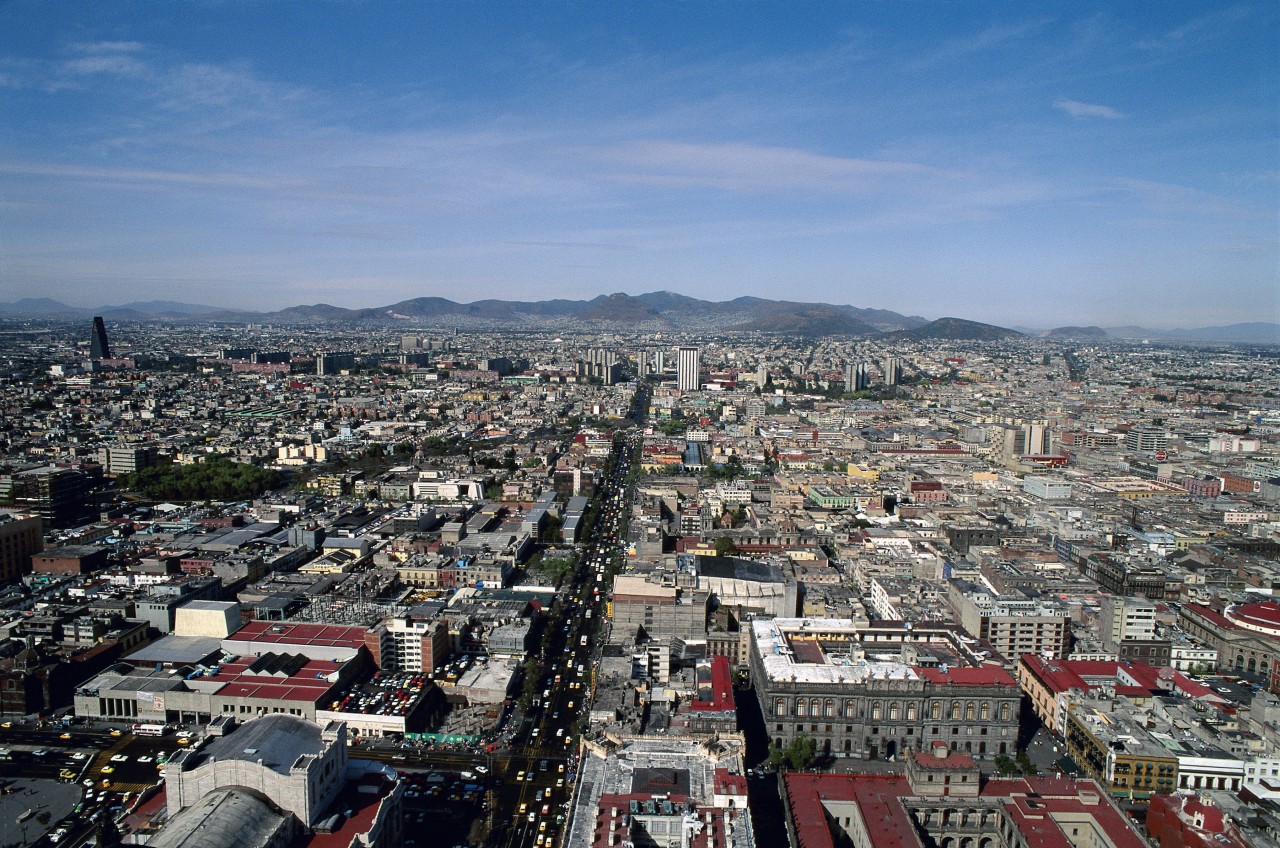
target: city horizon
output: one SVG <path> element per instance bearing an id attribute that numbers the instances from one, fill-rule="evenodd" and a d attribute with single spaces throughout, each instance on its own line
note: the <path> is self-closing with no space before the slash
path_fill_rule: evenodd
<path id="1" fill-rule="evenodd" d="M 908 319 L 917 318 L 929 323 L 949 319 L 958 319 L 1024 333 L 1044 333 L 1057 329 L 1148 330 L 1159 333 L 1173 333 L 1206 329 L 1252 327 L 1274 328 L 1280 334 L 1280 323 L 1264 320 L 1240 321 L 1223 324 L 1192 323 L 1164 326 L 1151 321 L 1143 323 L 1141 318 L 1127 321 L 1117 320 L 1104 324 L 1098 324 L 1032 319 L 1001 324 L 985 321 L 971 314 L 941 315 L 908 314 L 882 304 L 834 303 L 757 298 L 763 302 L 801 306 L 825 306 L 894 313 Z M 269 316 L 292 309 L 335 307 L 342 310 L 359 311 L 382 309 L 413 300 L 438 298 L 463 306 L 486 302 L 537 305 L 548 301 L 519 298 L 488 298 L 469 300 L 432 294 L 415 296 L 392 303 L 346 305 L 332 302 L 294 303 L 277 308 L 232 306 L 161 298 L 113 303 L 72 303 L 56 298 L 21 298 L 6 305 L 18 304 L 23 301 L 56 303 L 85 314 L 100 311 L 108 312 L 132 307 L 169 305 L 210 311 L 209 315 L 217 314 Z M 588 304 L 601 299 L 624 295 L 635 299 L 649 295 L 669 294 L 678 297 L 693 297 L 680 292 L 663 289 L 634 292 L 605 292 L 589 297 L 558 299 L 576 303 Z M 205 319 L 206 312 L 192 312 L 190 319 L 196 321 Z M 709 303 L 728 304 L 733 298 L 718 300 L 697 298 Z M 160 320 L 159 316 L 148 315 L 139 320 Z M 12 318 L 29 319 L 44 316 L 20 315 Z M 412 318 L 405 318 L 407 328 L 411 326 Z M 117 317 L 108 320 L 125 321 L 130 319 Z M 581 332 L 594 331 L 587 327 L 582 327 Z"/>

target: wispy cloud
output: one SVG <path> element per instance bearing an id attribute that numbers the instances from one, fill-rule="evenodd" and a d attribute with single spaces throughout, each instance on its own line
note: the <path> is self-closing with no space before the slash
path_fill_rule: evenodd
<path id="1" fill-rule="evenodd" d="M 1073 118 L 1099 118 L 1115 120 L 1126 118 L 1125 114 L 1109 106 L 1087 103 L 1063 98 L 1059 98 L 1053 102 L 1054 108 L 1065 113 Z"/>
<path id="2" fill-rule="evenodd" d="M 108 54 L 135 53 L 143 50 L 143 44 L 136 41 L 96 41 L 94 42 L 79 42 L 71 44 L 67 48 L 69 52 L 80 54 Z"/>
<path id="3" fill-rule="evenodd" d="M 1149 51 L 1174 48 L 1190 42 L 1192 35 L 1197 39 L 1210 39 L 1222 36 L 1229 27 L 1249 17 L 1250 11 L 1248 7 L 1240 4 L 1219 9 L 1192 19 L 1156 37 L 1139 41 L 1136 46 L 1140 49 Z"/>
<path id="4" fill-rule="evenodd" d="M 1049 21 L 1043 20 L 992 26 L 978 32 L 961 36 L 943 43 L 915 57 L 905 65 L 908 71 L 921 71 L 941 63 L 949 62 L 985 52 L 1019 40 L 1043 28 Z"/>
<path id="5" fill-rule="evenodd" d="M 937 170 L 923 164 L 824 155 L 798 149 L 739 143 L 693 143 L 659 140 L 648 140 L 599 150 L 595 153 L 600 159 L 628 167 L 613 176 L 621 182 L 691 188 L 708 187 L 739 192 L 781 192 L 799 190 L 833 193 L 866 192 L 887 179 L 937 174 Z"/>
<path id="6" fill-rule="evenodd" d="M 248 188 L 268 190 L 302 186 L 306 183 L 301 179 L 281 177 L 261 177 L 250 175 L 230 173 L 201 173 L 125 168 L 109 168 L 0 161 L 0 173 L 23 177 L 44 177 L 71 180 L 107 182 L 121 184 L 192 185 L 196 186 Z"/>

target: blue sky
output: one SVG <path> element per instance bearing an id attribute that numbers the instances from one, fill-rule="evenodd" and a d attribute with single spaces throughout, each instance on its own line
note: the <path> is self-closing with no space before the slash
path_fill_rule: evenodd
<path id="1" fill-rule="evenodd" d="M 665 289 L 718 301 L 746 294 L 1044 327 L 1066 324 L 1194 326 L 1280 318 L 1280 7 L 1273 3 L 764 2 L 371 2 L 45 3 L 10 0 L 0 13 L 0 300 L 46 296 L 84 307 L 156 299 L 267 309 L 302 303 L 374 306 L 423 295 L 531 300 Z"/>

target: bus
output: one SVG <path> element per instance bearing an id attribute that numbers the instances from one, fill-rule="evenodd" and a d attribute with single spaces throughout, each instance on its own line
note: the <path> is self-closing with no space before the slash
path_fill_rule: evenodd
<path id="1" fill-rule="evenodd" d="M 133 724 L 132 729 L 133 735 L 144 736 L 151 736 L 158 737 L 163 736 L 167 729 L 167 726 L 163 724 Z"/>

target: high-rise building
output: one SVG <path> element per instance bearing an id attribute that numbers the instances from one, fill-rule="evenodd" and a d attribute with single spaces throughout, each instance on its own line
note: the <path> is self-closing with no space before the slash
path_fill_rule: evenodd
<path id="1" fill-rule="evenodd" d="M 1125 436 L 1125 445 L 1129 450 L 1148 454 L 1152 454 L 1166 449 L 1168 437 L 1165 431 L 1155 427 L 1140 425 L 1129 430 Z"/>
<path id="2" fill-rule="evenodd" d="M 901 382 L 903 362 L 899 357 L 890 356 L 885 358 L 884 365 L 884 381 L 886 386 L 893 386 L 897 385 Z"/>
<path id="3" fill-rule="evenodd" d="M 40 553 L 43 549 L 42 523 L 39 517 L 32 514 L 9 511 L 1 511 L 0 516 L 0 585 L 6 585 L 17 581 L 22 575 L 30 572 L 32 564 L 31 559 L 32 555 Z"/>
<path id="4" fill-rule="evenodd" d="M 846 391 L 853 392 L 865 390 L 869 388 L 870 383 L 867 364 L 864 362 L 848 364 L 845 369 L 845 377 Z"/>
<path id="5" fill-rule="evenodd" d="M 661 375 L 665 370 L 665 351 L 661 350 L 656 350 L 653 355 L 653 374 Z"/>
<path id="6" fill-rule="evenodd" d="M 99 448 L 97 458 L 105 473 L 115 476 L 135 473 L 156 464 L 158 453 L 155 447 L 150 445 L 124 444 L 113 444 Z"/>
<path id="7" fill-rule="evenodd" d="M 316 374 L 320 376 L 335 375 L 344 370 L 355 368 L 355 355 L 350 352 L 321 352 L 316 355 Z"/>
<path id="8" fill-rule="evenodd" d="M 680 391 L 697 391 L 701 388 L 700 377 L 700 353 L 699 348 L 690 346 L 681 346 L 678 351 L 677 376 L 677 386 Z"/>
<path id="9" fill-rule="evenodd" d="M 91 359 L 96 360 L 112 358 L 104 321 L 101 316 L 94 316 L 90 343 L 91 347 L 90 352 Z"/>

